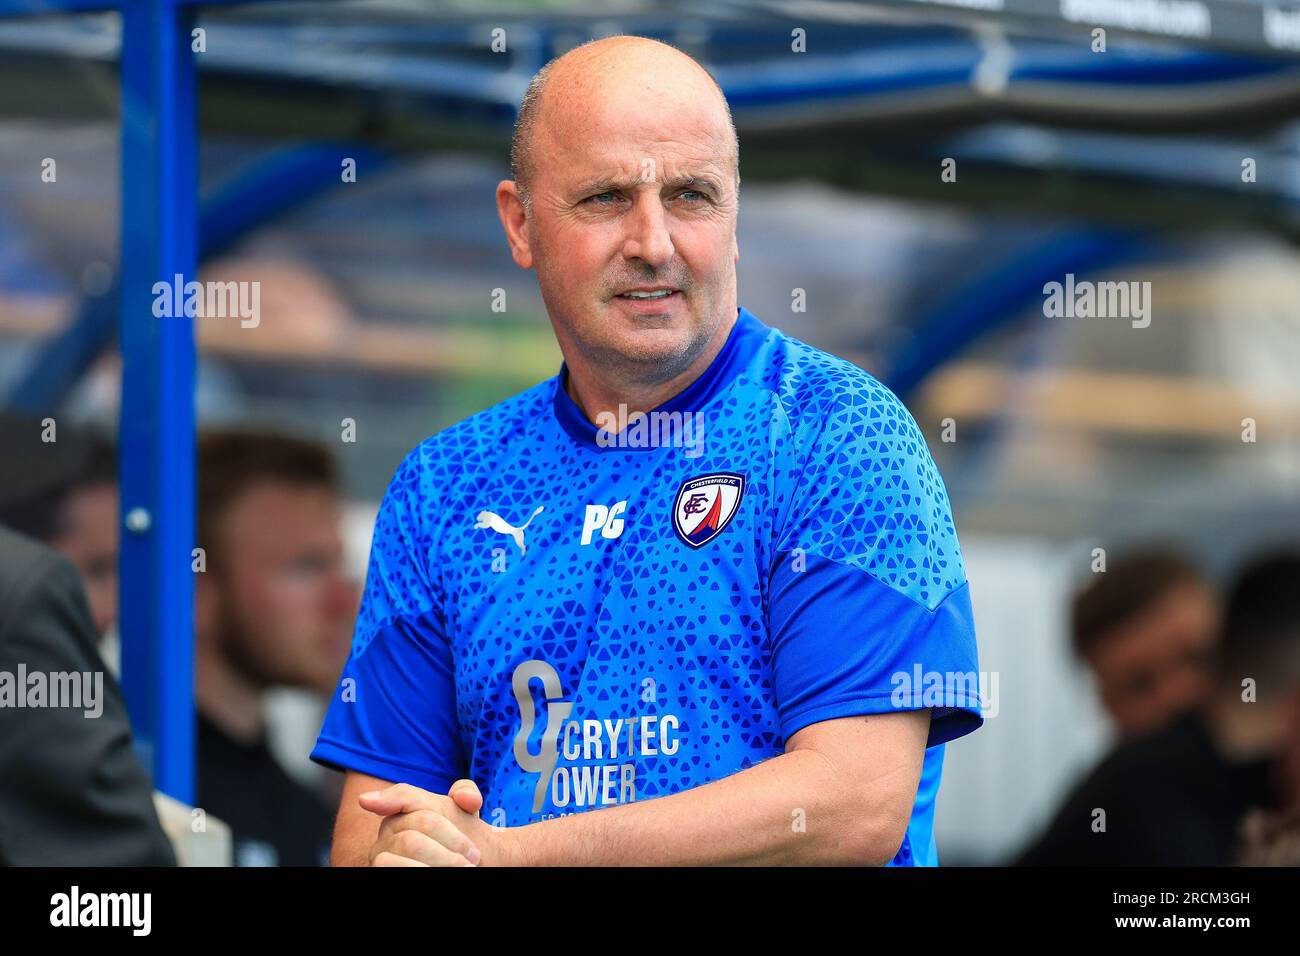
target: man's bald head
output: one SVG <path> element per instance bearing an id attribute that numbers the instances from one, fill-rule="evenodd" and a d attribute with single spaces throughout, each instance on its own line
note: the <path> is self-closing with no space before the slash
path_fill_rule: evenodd
<path id="1" fill-rule="evenodd" d="M 518 113 L 511 144 L 511 172 L 525 209 L 531 206 L 530 189 L 537 173 L 536 149 L 540 128 L 547 122 L 545 103 L 581 110 L 585 102 L 583 90 L 643 71 L 652 71 L 658 80 L 671 78 L 672 82 L 688 88 L 693 84 L 710 90 L 720 103 L 725 119 L 736 188 L 740 185 L 738 137 L 725 95 L 711 74 L 695 60 L 675 47 L 657 40 L 633 36 L 616 36 L 589 41 L 550 61 L 534 76 L 526 90 Z"/>

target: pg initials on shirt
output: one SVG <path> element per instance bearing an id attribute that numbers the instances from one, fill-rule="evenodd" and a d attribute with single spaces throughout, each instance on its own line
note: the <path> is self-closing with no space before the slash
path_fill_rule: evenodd
<path id="1" fill-rule="evenodd" d="M 624 520 L 621 516 L 626 509 L 627 501 L 625 500 L 608 507 L 598 504 L 587 504 L 581 540 L 582 545 L 590 544 L 596 531 L 600 531 L 602 538 L 615 539 L 621 535 L 624 527 Z"/>

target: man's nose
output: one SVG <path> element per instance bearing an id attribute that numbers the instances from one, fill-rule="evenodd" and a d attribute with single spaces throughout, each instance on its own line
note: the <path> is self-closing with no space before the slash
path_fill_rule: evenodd
<path id="1" fill-rule="evenodd" d="M 640 259 L 655 267 L 661 267 L 670 260 L 675 251 L 662 202 L 658 195 L 640 197 L 631 215 L 627 217 L 629 231 L 624 246 L 624 256 L 628 259 Z"/>

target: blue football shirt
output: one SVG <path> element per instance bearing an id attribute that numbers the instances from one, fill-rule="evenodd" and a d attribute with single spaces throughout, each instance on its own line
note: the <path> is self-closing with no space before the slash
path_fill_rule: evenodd
<path id="1" fill-rule="evenodd" d="M 777 756 L 798 729 L 825 719 L 929 707 L 932 717 L 920 785 L 897 865 L 936 864 L 933 818 L 945 743 L 980 726 L 976 645 L 969 594 L 947 494 L 916 423 L 896 397 L 864 370 L 771 329 L 742 307 L 722 351 L 695 383 L 653 412 L 588 421 L 563 388 L 565 372 L 423 441 L 400 465 L 381 504 L 351 653 L 311 757 L 319 762 L 445 793 L 456 779 L 470 776 L 484 792 L 483 819 L 507 827 L 691 789 Z"/>

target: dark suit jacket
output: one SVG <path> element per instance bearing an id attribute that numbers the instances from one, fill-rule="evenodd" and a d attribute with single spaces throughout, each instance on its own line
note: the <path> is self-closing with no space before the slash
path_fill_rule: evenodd
<path id="1" fill-rule="evenodd" d="M 21 662 L 28 672 L 103 672 L 102 714 L 87 718 L 83 709 L 64 707 L 21 708 L 0 705 L 0 865 L 174 865 L 175 857 L 155 814 L 150 781 L 134 750 L 129 723 L 119 686 L 98 653 L 94 628 L 79 576 L 71 563 L 47 547 L 0 527 L 0 670 L 17 679 Z"/>
<path id="2" fill-rule="evenodd" d="M 1204 718 L 1189 712 L 1154 733 L 1120 743 L 1071 793 L 1044 834 L 1014 862 L 1026 866 L 1232 866 L 1239 850 L 1242 820 L 1252 807 L 1271 808 L 1270 765 L 1266 759 L 1234 764 L 1220 754 Z M 1095 810 L 1104 809 L 1106 830 L 1095 833 L 1092 827 Z"/>

